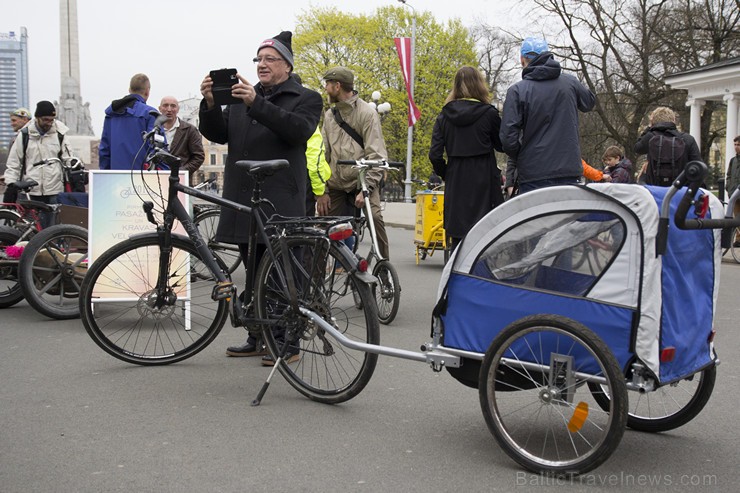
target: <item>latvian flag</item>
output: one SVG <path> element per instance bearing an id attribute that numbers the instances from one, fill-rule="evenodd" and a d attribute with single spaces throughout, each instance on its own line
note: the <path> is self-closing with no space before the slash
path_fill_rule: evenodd
<path id="1" fill-rule="evenodd" d="M 401 66 L 409 103 L 409 112 L 408 125 L 413 127 L 420 117 L 420 111 L 414 103 L 411 91 L 411 38 L 394 38 Z"/>

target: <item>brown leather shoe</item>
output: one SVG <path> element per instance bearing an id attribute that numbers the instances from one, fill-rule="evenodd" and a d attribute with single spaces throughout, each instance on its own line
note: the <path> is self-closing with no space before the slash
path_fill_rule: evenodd
<path id="1" fill-rule="evenodd" d="M 275 361 L 272 356 L 268 354 L 268 355 L 262 357 L 261 364 L 264 366 L 269 366 L 271 367 L 275 365 Z M 287 354 L 283 360 L 288 364 L 294 363 L 300 360 L 300 354 Z"/>

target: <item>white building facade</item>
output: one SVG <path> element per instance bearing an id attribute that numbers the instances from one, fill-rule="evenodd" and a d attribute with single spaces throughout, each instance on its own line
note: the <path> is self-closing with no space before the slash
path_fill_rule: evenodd
<path id="1" fill-rule="evenodd" d="M 674 89 L 688 90 L 688 95 L 686 105 L 690 107 L 690 121 L 689 132 L 696 140 L 701 146 L 701 110 L 706 101 L 723 101 L 726 105 L 726 126 L 725 151 L 722 163 L 723 174 L 725 173 L 728 161 L 735 155 L 733 139 L 740 134 L 740 56 L 678 73 L 665 78 L 665 83 Z"/>

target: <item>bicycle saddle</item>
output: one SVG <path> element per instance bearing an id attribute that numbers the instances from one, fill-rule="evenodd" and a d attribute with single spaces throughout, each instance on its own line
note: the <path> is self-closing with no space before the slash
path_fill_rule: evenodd
<path id="1" fill-rule="evenodd" d="M 27 191 L 28 191 L 33 187 L 38 185 L 38 182 L 32 179 L 28 179 L 28 180 L 17 181 L 12 184 L 15 187 L 20 190 Z"/>
<path id="2" fill-rule="evenodd" d="M 289 162 L 284 159 L 274 159 L 276 160 L 258 161 L 241 160 L 235 163 L 237 167 L 244 170 L 249 174 L 259 180 L 263 179 L 264 177 L 271 176 L 277 171 L 289 167 Z"/>

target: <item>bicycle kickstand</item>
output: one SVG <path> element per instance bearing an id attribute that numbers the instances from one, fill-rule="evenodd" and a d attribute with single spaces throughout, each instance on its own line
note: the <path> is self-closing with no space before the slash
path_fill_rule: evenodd
<path id="1" fill-rule="evenodd" d="M 279 351 L 279 356 L 275 360 L 274 364 L 266 380 L 260 390 L 256 398 L 251 402 L 251 406 L 255 407 L 260 405 L 263 398 L 268 388 L 275 373 L 279 366 L 282 362 L 287 351 L 289 344 L 287 337 Z"/>

